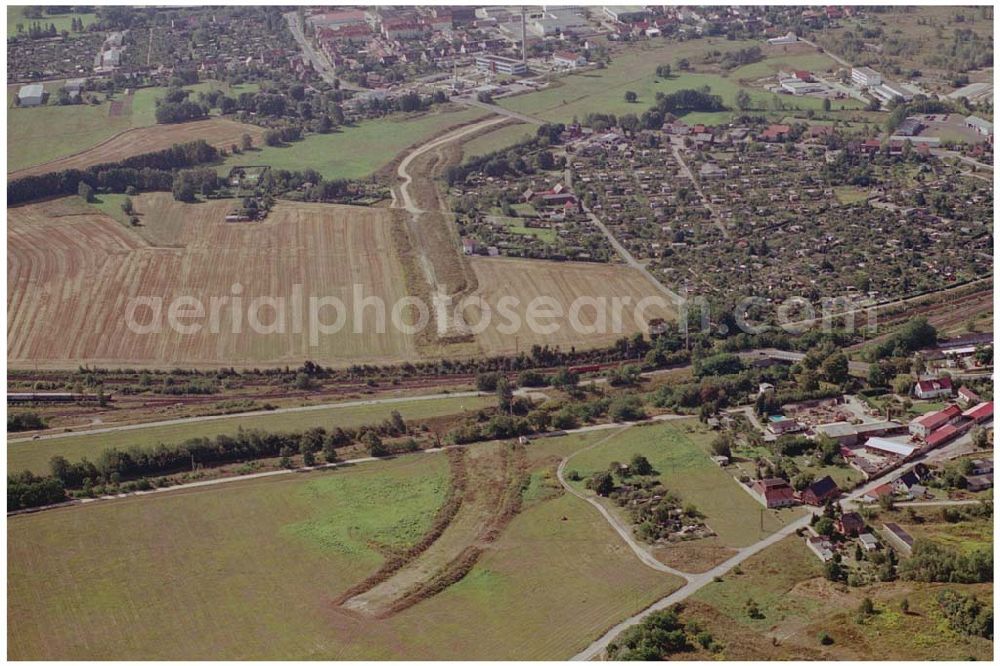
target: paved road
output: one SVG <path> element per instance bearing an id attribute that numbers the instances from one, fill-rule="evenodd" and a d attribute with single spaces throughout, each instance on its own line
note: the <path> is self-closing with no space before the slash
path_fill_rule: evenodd
<path id="1" fill-rule="evenodd" d="M 454 100 L 466 105 L 480 108 L 491 111 L 497 114 L 506 116 L 526 123 L 540 125 L 546 124 L 548 121 L 507 109 L 495 104 L 484 103 L 476 99 L 461 97 Z"/>
<path id="2" fill-rule="evenodd" d="M 68 432 L 57 433 L 14 439 L 7 439 L 8 443 L 15 443 L 75 437 L 176 425 L 186 425 L 211 421 L 288 413 L 307 412 L 321 410 L 346 408 L 362 406 L 442 399 L 454 397 L 473 397 L 485 394 L 475 391 L 465 391 L 415 396 L 360 400 L 293 407 L 226 414 L 182 418 Z"/>
<path id="3" fill-rule="evenodd" d="M 675 159 L 678 163 L 683 174 L 691 181 L 692 185 L 699 196 L 702 200 L 704 205 L 710 212 L 716 224 L 725 239 L 729 239 L 729 233 L 724 223 L 718 210 L 704 194 L 699 183 L 683 158 L 678 144 L 671 142 L 671 149 Z"/>
<path id="4" fill-rule="evenodd" d="M 316 71 L 327 83 L 334 85 L 338 78 L 334 67 L 325 54 L 316 50 L 304 34 L 297 12 L 289 12 L 284 14 L 290 30 L 307 60 L 309 60 Z M 338 85 L 344 89 L 359 90 L 363 89 L 346 81 L 341 80 Z"/>

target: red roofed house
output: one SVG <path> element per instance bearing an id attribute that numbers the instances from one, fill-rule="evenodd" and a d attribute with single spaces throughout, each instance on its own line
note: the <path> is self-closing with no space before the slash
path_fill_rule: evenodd
<path id="1" fill-rule="evenodd" d="M 806 82 L 813 82 L 813 77 L 809 71 L 800 70 L 796 70 L 793 74 L 794 78 L 801 81 Z"/>
<path id="2" fill-rule="evenodd" d="M 778 478 L 759 479 L 752 485 L 752 490 L 758 497 L 761 502 L 768 508 L 777 508 L 791 506 L 797 503 L 793 489 L 784 479 Z"/>
<path id="3" fill-rule="evenodd" d="M 868 491 L 863 495 L 862 500 L 870 503 L 877 502 L 881 496 L 891 496 L 894 492 L 891 484 L 887 483 L 876 487 Z"/>
<path id="4" fill-rule="evenodd" d="M 989 401 L 975 406 L 962 413 L 963 417 L 971 420 L 978 424 L 982 423 L 993 418 L 993 402 Z"/>
<path id="5" fill-rule="evenodd" d="M 586 58 L 579 54 L 574 53 L 570 51 L 558 51 L 553 54 L 553 63 L 557 66 L 561 67 L 574 68 L 586 65 L 587 61 Z"/>
<path id="6" fill-rule="evenodd" d="M 791 131 L 791 127 L 787 125 L 772 124 L 765 131 L 761 133 L 760 138 L 765 141 L 780 141 L 787 137 L 788 133 Z"/>
<path id="7" fill-rule="evenodd" d="M 925 440 L 927 448 L 932 448 L 948 442 L 962 433 L 965 429 L 951 424 L 947 424 L 933 431 Z"/>
<path id="8" fill-rule="evenodd" d="M 981 400 L 980 396 L 967 387 L 964 386 L 959 388 L 957 392 L 958 402 L 968 407 L 979 403 Z"/>
<path id="9" fill-rule="evenodd" d="M 881 142 L 876 139 L 869 139 L 864 142 L 860 145 L 860 149 L 864 152 L 871 154 L 878 152 L 881 148 Z"/>
<path id="10" fill-rule="evenodd" d="M 929 413 L 910 422 L 909 427 L 909 432 L 914 435 L 925 439 L 932 431 L 943 426 L 953 419 L 961 414 L 961 409 L 956 405 L 951 405 L 945 409 L 937 412 Z"/>
<path id="11" fill-rule="evenodd" d="M 951 397 L 953 392 L 953 386 L 950 377 L 944 377 L 936 379 L 922 380 L 917 382 L 914 391 L 916 397 L 922 399 L 932 399 L 940 397 Z"/>

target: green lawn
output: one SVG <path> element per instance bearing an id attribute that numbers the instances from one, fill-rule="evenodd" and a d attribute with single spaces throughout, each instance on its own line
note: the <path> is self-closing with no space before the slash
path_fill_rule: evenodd
<path id="1" fill-rule="evenodd" d="M 467 161 L 473 158 L 508 148 L 534 136 L 534 126 L 519 123 L 512 125 L 506 125 L 463 143 L 463 157 Z"/>
<path id="2" fill-rule="evenodd" d="M 405 419 L 423 419 L 475 410 L 494 403 L 493 397 L 449 397 L 435 400 L 419 400 L 388 404 L 339 407 L 333 403 L 328 409 L 252 416 L 241 416 L 189 424 L 158 426 L 134 430 L 14 443 L 8 443 L 7 463 L 10 471 L 29 469 L 37 473 L 47 473 L 49 460 L 56 455 L 62 455 L 73 462 L 87 456 L 92 460 L 103 450 L 111 447 L 126 448 L 133 445 L 147 446 L 159 443 L 174 444 L 193 437 L 213 437 L 219 434 L 234 434 L 240 429 L 258 429 L 280 432 L 300 431 L 313 427 L 352 427 L 379 422 L 387 418 L 392 410 L 398 410 Z"/>
<path id="3" fill-rule="evenodd" d="M 42 18 L 38 19 L 26 18 L 23 13 L 26 6 L 10 5 L 7 7 L 8 37 L 18 36 L 18 24 L 22 25 L 25 33 L 31 24 L 36 22 L 45 27 L 51 24 L 55 25 L 57 31 L 67 30 L 71 32 L 71 23 L 73 18 L 82 19 L 85 27 L 97 21 L 96 13 L 69 13 L 52 15 L 42 12 Z"/>
<path id="4" fill-rule="evenodd" d="M 707 447 L 715 435 L 693 419 L 631 428 L 600 445 L 573 458 L 567 465 L 566 474 L 576 470 L 584 480 L 595 472 L 607 470 L 612 461 L 627 462 L 636 452 L 647 457 L 667 488 L 680 496 L 684 503 L 693 503 L 706 517 L 706 523 L 719 534 L 721 544 L 731 547 L 742 547 L 755 542 L 801 516 L 801 509 L 767 510 L 737 484 L 733 477 L 710 460 Z"/>
<path id="5" fill-rule="evenodd" d="M 803 539 L 793 535 L 764 550 L 725 575 L 722 581 L 711 583 L 697 592 L 692 598 L 708 603 L 733 620 L 758 631 L 764 630 L 787 618 L 803 619 L 817 615 L 825 609 L 822 599 L 788 593 L 798 582 L 823 575 L 823 568 L 818 558 L 806 547 Z M 746 611 L 746 601 L 753 598 L 763 612 L 763 618 L 751 618 Z"/>
<path id="6" fill-rule="evenodd" d="M 628 50 L 617 55 L 606 69 L 588 71 L 563 77 L 550 89 L 500 100 L 500 105 L 513 110 L 554 122 L 569 122 L 575 117 L 581 119 L 589 112 L 622 114 L 631 113 L 640 114 L 653 104 L 657 92 L 670 93 L 682 89 L 696 89 L 707 85 L 714 94 L 721 95 L 727 107 L 735 108 L 735 97 L 740 88 L 749 92 L 756 108 L 769 110 L 773 99 L 779 99 L 790 108 L 821 110 L 822 99 L 771 94 L 755 88 L 741 86 L 735 71 L 725 76 L 713 73 L 681 72 L 676 69 L 676 61 L 684 56 L 690 58 L 693 66 L 697 68 L 697 58 L 708 49 L 733 50 L 760 44 L 746 41 L 693 40 L 681 43 L 648 43 L 630 46 Z M 715 113 L 692 113 L 685 116 L 686 122 L 710 124 L 728 121 L 732 112 Z M 672 64 L 675 71 L 669 80 L 656 77 L 655 69 L 658 64 Z M 838 100 L 833 106 L 853 108 L 859 104 L 853 100 Z M 639 99 L 635 104 L 624 101 L 625 91 L 637 92 Z M 771 59 L 755 64 L 768 69 L 772 64 Z"/>
<path id="7" fill-rule="evenodd" d="M 448 466 L 444 455 L 413 455 L 350 468 L 132 498 L 23 516 L 8 521 L 8 652 L 11 659 L 334 659 L 568 659 L 612 626 L 680 587 L 681 580 L 644 567 L 592 507 L 569 494 L 555 494 L 526 505 L 462 580 L 436 595 L 390 618 L 373 620 L 340 611 L 331 601 L 378 566 L 385 548 L 407 545 L 423 532 L 442 498 Z M 553 464 L 559 456 L 592 440 L 586 435 L 541 440 L 527 446 L 535 470 Z"/>
<path id="8" fill-rule="evenodd" d="M 369 121 L 325 135 L 310 135 L 306 139 L 281 147 L 266 147 L 228 157 L 221 170 L 226 171 L 233 166 L 266 164 L 274 169 L 301 170 L 308 168 L 314 169 L 327 179 L 354 179 L 367 177 L 390 162 L 405 149 L 449 128 L 485 116 L 486 112 L 478 108 L 459 111 L 428 112 L 411 118 L 397 116 Z"/>

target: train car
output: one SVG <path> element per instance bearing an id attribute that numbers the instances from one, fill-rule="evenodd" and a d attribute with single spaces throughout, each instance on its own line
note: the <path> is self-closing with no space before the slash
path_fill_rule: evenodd
<path id="1" fill-rule="evenodd" d="M 40 403 L 51 402 L 55 403 L 92 402 L 98 402 L 101 397 L 91 394 L 86 394 L 62 392 L 42 393 L 31 392 L 33 393 L 8 393 L 7 400 L 8 404 L 31 403 Z M 105 400 L 110 400 L 110 396 L 106 396 Z"/>

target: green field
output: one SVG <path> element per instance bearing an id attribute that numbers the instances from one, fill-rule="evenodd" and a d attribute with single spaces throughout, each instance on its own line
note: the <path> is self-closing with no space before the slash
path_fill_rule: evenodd
<path id="1" fill-rule="evenodd" d="M 109 114 L 111 101 L 104 101 L 97 105 L 87 104 L 60 106 L 54 103 L 39 107 L 15 108 L 12 103 L 20 85 L 8 86 L 7 168 L 8 172 L 26 168 L 84 151 L 126 130 L 155 125 L 155 100 L 163 96 L 165 89 L 160 87 L 141 88 L 136 90 L 132 96 L 130 113 L 112 118 Z M 233 86 L 209 80 L 185 88 L 195 93 L 220 88 L 235 94 L 257 90 L 256 83 Z M 54 94 L 63 84 L 62 80 L 44 83 L 51 100 Z M 124 99 L 119 93 L 114 99 Z"/>
<path id="2" fill-rule="evenodd" d="M 467 161 L 473 158 L 502 150 L 534 136 L 534 127 L 521 123 L 511 125 L 507 125 L 472 139 L 462 144 L 463 158 Z"/>
<path id="3" fill-rule="evenodd" d="M 500 106 L 553 122 L 570 122 L 575 117 L 581 120 L 589 112 L 639 115 L 653 104 L 657 92 L 670 93 L 682 89 L 697 89 L 707 85 L 714 94 L 721 95 L 727 107 L 735 108 L 735 96 L 742 88 L 750 94 L 756 108 L 769 111 L 772 100 L 779 99 L 790 108 L 821 110 L 822 99 L 771 94 L 756 88 L 740 86 L 739 68 L 725 76 L 715 73 L 681 72 L 675 68 L 678 58 L 690 57 L 693 67 L 697 67 L 698 57 L 709 49 L 727 51 L 761 44 L 757 42 L 723 41 L 709 39 L 667 44 L 647 43 L 632 46 L 626 51 L 616 55 L 606 69 L 588 71 L 563 77 L 550 89 L 500 100 Z M 685 122 L 710 124 L 728 121 L 733 112 L 692 113 L 684 116 Z M 780 55 L 751 65 L 761 71 L 780 68 L 780 63 L 790 59 Z M 658 64 L 671 64 L 675 71 L 669 80 L 656 77 L 655 69 Z M 836 100 L 833 107 L 860 108 L 857 100 Z M 625 91 L 637 92 L 639 99 L 635 104 L 624 101 Z M 811 58 L 826 58 L 815 53 Z"/>
<path id="4" fill-rule="evenodd" d="M 584 480 L 595 472 L 607 470 L 612 461 L 626 462 L 636 453 L 647 456 L 666 488 L 680 496 L 685 504 L 692 503 L 706 516 L 705 521 L 718 534 L 723 545 L 735 548 L 750 545 L 803 515 L 799 509 L 767 510 L 738 485 L 731 475 L 714 464 L 709 457 L 707 446 L 715 435 L 693 418 L 649 426 L 633 427 L 600 445 L 573 458 L 567 465 L 566 475 L 576 470 Z"/>
<path id="5" fill-rule="evenodd" d="M 259 429 L 277 432 L 292 432 L 320 426 L 330 429 L 337 427 L 352 427 L 380 422 L 388 417 L 392 410 L 398 410 L 405 419 L 423 419 L 475 410 L 495 403 L 492 397 L 450 397 L 441 399 L 408 401 L 396 403 L 340 407 L 334 404 L 327 409 L 249 416 L 236 416 L 229 418 L 178 425 L 169 425 L 99 434 L 73 436 L 54 439 L 9 443 L 7 457 L 9 471 L 31 470 L 37 473 L 47 473 L 49 460 L 56 455 L 61 455 L 74 462 L 88 456 L 92 461 L 103 450 L 110 447 L 127 448 L 134 445 L 148 446 L 160 443 L 171 444 L 195 437 L 213 437 L 220 434 L 234 434 L 240 429 Z"/>
<path id="6" fill-rule="evenodd" d="M 67 30 L 71 32 L 71 22 L 73 18 L 83 19 L 85 28 L 98 20 L 95 13 L 69 13 L 54 15 L 46 14 L 43 10 L 41 19 L 33 19 L 25 17 L 23 12 L 26 6 L 7 6 L 7 20 L 8 24 L 7 31 L 8 37 L 19 35 L 17 27 L 21 23 L 25 32 L 27 32 L 29 25 L 36 22 L 45 27 L 51 24 L 55 25 L 57 31 Z"/>
<path id="7" fill-rule="evenodd" d="M 677 588 L 681 581 L 644 567 L 593 508 L 568 494 L 530 501 L 465 578 L 437 595 L 385 620 L 371 620 L 341 611 L 331 600 L 379 566 L 381 549 L 410 543 L 425 527 L 439 500 L 448 468 L 444 455 L 415 455 L 333 471 L 280 477 L 101 503 L 17 517 L 8 522 L 9 563 L 8 648 L 11 659 L 121 659 L 140 655 L 149 659 L 549 659 L 567 659 L 615 624 Z M 543 440 L 527 447 L 536 471 L 553 464 L 557 456 L 590 440 L 586 436 Z"/>
<path id="8" fill-rule="evenodd" d="M 478 108 L 459 111 L 444 111 L 423 113 L 411 118 L 397 116 L 364 122 L 325 135 L 310 135 L 303 140 L 281 147 L 265 147 L 229 157 L 220 170 L 226 171 L 233 166 L 266 164 L 275 169 L 297 170 L 314 169 L 327 179 L 355 179 L 368 177 L 387 164 L 408 147 L 421 142 L 453 126 L 469 122 L 487 114 Z"/>

